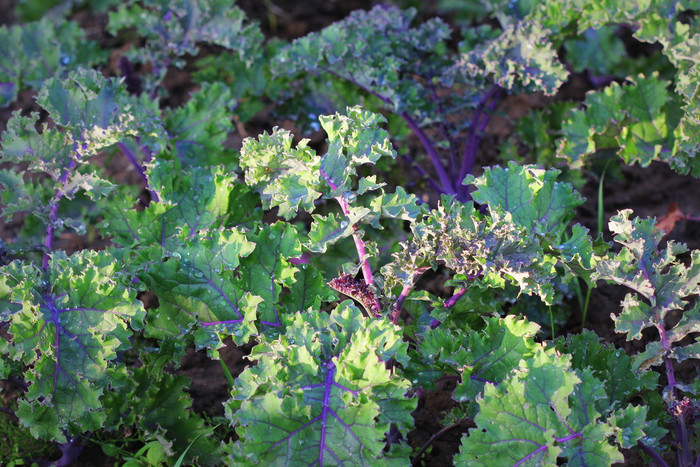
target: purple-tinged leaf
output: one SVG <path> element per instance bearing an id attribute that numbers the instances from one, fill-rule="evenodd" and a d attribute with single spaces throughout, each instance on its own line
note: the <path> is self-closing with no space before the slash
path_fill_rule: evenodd
<path id="1" fill-rule="evenodd" d="M 237 230 L 214 230 L 203 232 L 182 242 L 177 250 L 164 250 L 165 259 L 156 258 L 150 265 L 144 261 L 146 268 L 139 276 L 159 298 L 160 308 L 149 316 L 149 329 L 146 333 L 151 337 L 177 339 L 188 330 L 201 327 L 208 328 L 205 333 L 213 340 L 210 348 L 215 349 L 222 345 L 217 335 L 225 332 L 233 334 L 239 343 L 245 343 L 255 331 L 255 302 L 246 297 L 246 292 L 235 284 L 234 278 L 242 257 L 249 256 L 256 246 Z M 149 254 L 149 250 L 139 253 L 146 258 Z M 205 340 L 204 336 L 198 336 L 199 341 Z"/>
<path id="2" fill-rule="evenodd" d="M 120 366 L 113 363 L 117 351 L 129 348 L 130 326 L 141 329 L 144 312 L 142 305 L 135 297 L 135 292 L 128 289 L 120 282 L 119 266 L 108 253 L 84 250 L 68 258 L 62 253 L 54 253 L 44 273 L 32 266 L 13 263 L 2 270 L 6 285 L 11 282 L 10 301 L 22 304 L 22 309 L 11 316 L 9 331 L 12 335 L 11 341 L 5 344 L 11 356 L 33 367 L 27 374 L 29 390 L 18 414 L 35 436 L 49 437 L 65 443 L 66 437 L 98 429 L 106 416 L 101 411 L 100 398 L 104 391 L 118 388 L 118 381 L 112 380 L 108 369 Z"/>
<path id="3" fill-rule="evenodd" d="M 556 466 L 560 457 L 568 460 L 569 465 L 584 466 L 610 465 L 624 459 L 617 446 L 610 443 L 609 438 L 617 434 L 626 439 L 623 446 L 630 446 L 630 436 L 644 434 L 639 428 L 645 422 L 646 410 L 640 411 L 633 407 L 619 413 L 620 417 L 631 416 L 636 422 L 618 427 L 616 419 L 607 419 L 597 408 L 597 402 L 606 398 L 603 384 L 594 377 L 591 370 L 572 371 L 569 355 L 558 356 L 553 350 L 547 351 L 540 348 L 536 354 L 521 363 L 506 380 L 497 385 L 486 384 L 483 397 L 476 398 L 480 410 L 474 420 L 478 426 L 463 437 L 460 452 L 455 458 L 455 462 L 486 466 L 501 465 L 518 466 L 533 465 Z"/>
<path id="4" fill-rule="evenodd" d="M 397 329 L 387 321 L 364 318 L 357 308 L 344 301 L 331 315 L 314 311 L 295 315 L 288 323 L 286 334 L 256 347 L 250 357 L 257 360 L 257 365 L 246 369 L 238 380 L 226 408 L 226 415 L 236 426 L 240 439 L 226 448 L 231 455 L 226 461 L 232 465 L 259 463 L 266 465 L 300 464 L 307 465 L 374 465 L 383 457 L 384 440 L 393 422 L 402 432 L 412 423 L 410 414 L 417 401 L 405 398 L 410 383 L 386 369 L 384 362 L 391 358 L 405 360 L 406 345 Z"/>

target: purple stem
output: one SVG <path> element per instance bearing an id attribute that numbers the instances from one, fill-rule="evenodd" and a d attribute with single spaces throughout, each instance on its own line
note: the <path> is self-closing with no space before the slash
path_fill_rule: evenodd
<path id="1" fill-rule="evenodd" d="M 70 163 L 61 176 L 59 180 L 59 184 L 61 188 L 57 189 L 53 199 L 51 203 L 51 207 L 44 245 L 46 246 L 46 251 L 43 256 L 42 263 L 42 269 L 48 270 L 49 256 L 53 248 L 53 240 L 55 229 L 53 226 L 58 217 L 59 204 L 64 194 L 62 190 L 71 172 L 77 166 L 75 159 L 72 159 Z"/>
<path id="2" fill-rule="evenodd" d="M 394 305 L 394 311 L 391 317 L 391 322 L 397 326 L 401 310 L 406 299 L 412 289 L 414 284 L 413 283 L 409 285 L 404 285 L 402 290 Z"/>
<path id="3" fill-rule="evenodd" d="M 658 329 L 663 349 L 668 356 L 672 350 L 672 346 L 668 339 L 667 333 L 663 321 L 655 308 L 654 312 L 657 323 L 656 328 Z M 668 381 L 668 385 L 671 389 L 674 400 L 678 400 L 676 388 L 676 382 L 671 358 L 665 357 L 665 365 Z M 647 268 L 646 261 L 641 260 L 640 263 L 640 268 L 644 277 L 649 283 L 653 283 Z"/>
<path id="4" fill-rule="evenodd" d="M 669 341 L 663 320 L 655 307 L 654 314 L 658 324 L 656 325 L 665 355 L 664 361 L 668 383 L 668 387 L 670 387 L 672 396 L 674 402 L 678 401 L 678 395 L 676 387 L 676 383 L 672 360 L 669 356 L 672 350 L 672 343 Z M 674 426 L 676 434 L 676 441 L 680 444 L 680 448 L 677 452 L 679 465 L 692 465 L 692 451 L 690 447 L 690 443 L 689 434 L 685 426 L 684 420 L 680 419 L 677 416 L 674 421 Z M 640 261 L 641 270 L 644 277 L 648 282 L 652 283 L 650 275 L 647 269 L 646 261 Z M 700 457 L 697 461 L 700 462 Z"/>
<path id="5" fill-rule="evenodd" d="M 677 435 L 677 439 L 681 439 L 681 446 L 677 453 L 679 464 L 683 466 L 692 466 L 692 450 L 690 444 L 690 439 L 692 435 L 688 432 L 688 428 L 685 422 L 685 414 L 681 414 L 680 416 L 675 416 L 675 426 Z M 700 455 L 698 460 L 700 461 Z"/>
<path id="6" fill-rule="evenodd" d="M 408 113 L 405 111 L 398 115 L 404 120 L 419 139 L 429 155 L 442 184 L 441 193 L 457 194 L 448 175 L 432 142 Z M 346 80 L 350 82 L 376 97 L 387 105 L 395 106 L 392 100 L 367 87 L 362 85 L 351 76 L 345 76 L 324 67 L 322 70 L 332 75 Z"/>
<path id="7" fill-rule="evenodd" d="M 408 113 L 405 111 L 398 115 L 400 115 L 411 129 L 416 135 L 426 150 L 437 173 L 442 185 L 442 192 L 448 194 L 456 194 L 453 184 L 442 163 L 435 147 L 427 136 L 419 126 Z"/>
<path id="8" fill-rule="evenodd" d="M 159 198 L 156 192 L 149 188 L 149 182 L 144 170 L 142 166 L 139 162 L 136 156 L 126 144 L 120 142 L 116 144 L 131 163 L 144 183 L 146 188 L 150 194 L 151 198 L 154 202 L 159 202 Z"/>
<path id="9" fill-rule="evenodd" d="M 648 455 L 652 458 L 658 467 L 670 467 L 663 459 L 655 450 L 650 447 L 646 445 L 640 440 L 638 440 L 637 445 L 640 448 Z"/>
<path id="10" fill-rule="evenodd" d="M 435 86 L 431 80 L 428 80 L 427 84 L 431 94 L 433 102 L 437 104 L 438 113 L 441 117 L 439 125 L 443 138 L 448 141 L 450 161 L 450 167 L 457 167 L 455 150 L 457 146 L 454 141 L 447 126 L 447 119 L 445 118 L 446 112 L 443 106 L 442 100 L 439 96 Z"/>
<path id="11" fill-rule="evenodd" d="M 15 377 L 9 376 L 5 381 L 9 382 L 20 388 L 24 392 L 28 391 L 29 387 L 29 385 L 25 382 Z"/>
<path id="12" fill-rule="evenodd" d="M 353 238 L 358 255 L 365 283 L 371 288 L 374 284 L 372 272 L 369 263 L 369 256 L 367 253 L 364 242 L 361 237 L 356 231 L 356 225 L 353 225 Z M 344 196 L 340 195 L 334 198 L 339 204 L 343 213 L 350 219 L 350 213 L 349 204 L 347 200 Z M 328 175 L 321 169 L 321 174 L 332 190 L 336 191 L 338 187 L 332 181 Z M 374 312 L 378 312 L 381 308 L 381 304 L 377 298 L 371 309 Z"/>
<path id="13" fill-rule="evenodd" d="M 457 303 L 462 297 L 466 293 L 467 289 L 466 287 L 461 287 L 444 303 L 444 307 L 449 309 Z M 434 329 L 438 327 L 441 323 L 438 319 L 434 319 L 431 324 L 431 328 Z"/>
<path id="14" fill-rule="evenodd" d="M 490 118 L 490 113 L 484 113 L 488 103 L 488 110 L 492 111 L 498 101 L 497 97 L 500 92 L 500 87 L 494 85 L 482 98 L 472 119 L 468 136 L 465 145 L 462 163 L 457 181 L 458 191 L 460 195 L 468 195 L 468 188 L 461 183 L 467 175 L 472 173 L 475 162 L 478 149 L 482 134 Z"/>
<path id="15" fill-rule="evenodd" d="M 443 191 L 442 187 L 421 167 L 415 163 L 411 157 L 407 155 L 401 156 L 423 177 L 427 180 L 428 183 L 434 191 L 438 193 L 442 193 Z"/>
<path id="16" fill-rule="evenodd" d="M 456 291 L 453 295 L 453 296 L 448 299 L 444 304 L 445 308 L 450 308 L 455 305 L 460 298 L 466 293 L 467 289 L 466 287 L 462 287 Z"/>
<path id="17" fill-rule="evenodd" d="M 71 439 L 66 443 L 61 443 L 57 445 L 62 454 L 61 458 L 55 461 L 51 465 L 58 467 L 69 467 L 75 465 L 83 448 L 82 437 L 75 437 L 77 438 Z"/>
<path id="18" fill-rule="evenodd" d="M 396 325 L 398 325 L 398 321 L 400 314 L 401 310 L 406 299 L 410 293 L 417 280 L 423 273 L 429 269 L 428 267 L 423 267 L 417 269 L 414 273 L 413 279 L 411 285 L 404 285 L 402 290 L 394 305 L 394 311 L 391 318 L 391 322 Z"/>

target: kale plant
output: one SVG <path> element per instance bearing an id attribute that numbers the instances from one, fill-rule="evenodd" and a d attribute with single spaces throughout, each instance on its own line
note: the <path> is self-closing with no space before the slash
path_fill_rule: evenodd
<path id="1" fill-rule="evenodd" d="M 453 447 L 453 465 L 609 465 L 623 461 L 632 448 L 661 467 L 673 458 L 682 467 L 698 464 L 698 383 L 677 378 L 679 365 L 699 359 L 700 255 L 663 236 L 652 219 L 633 218 L 627 209 L 610 219 L 615 246 L 575 222 L 584 197 L 552 167 L 510 161 L 477 170 L 481 139 L 500 102 L 522 92 L 556 96 L 572 71 L 605 75 L 612 66 L 638 66 L 618 55 L 606 60 L 590 49 L 601 43 L 617 44 L 616 24 L 631 27 L 639 41 L 658 41 L 668 68 L 618 75 L 578 102 L 557 103 L 523 118 L 515 131 L 570 171 L 586 176 L 587 161 L 603 152 L 615 151 L 624 164 L 664 161 L 677 171 L 696 175 L 696 2 L 658 2 L 633 8 L 561 0 L 550 4 L 490 2 L 468 14 L 494 21 L 464 27 L 458 46 L 446 21 L 436 18 L 417 24 L 417 11 L 379 5 L 286 44 L 263 42 L 261 29 L 230 1 L 183 0 L 176 2 L 146 0 L 105 4 L 109 31 L 128 44 L 100 74 L 108 53 L 65 18 L 83 8 L 99 10 L 99 2 L 75 2 L 59 11 L 24 2 L 41 20 L 1 29 L 10 59 L 0 69 L 0 104 L 16 103 L 20 92 L 35 92 L 32 112 L 12 112 L 0 143 L 3 234 L 0 255 L 0 378 L 23 389 L 13 413 L 34 438 L 56 442 L 62 458 L 30 460 L 70 466 L 90 442 L 124 462 L 170 465 L 421 465 L 439 434 L 462 427 L 460 444 Z M 610 310 L 615 332 L 647 342 L 643 352 L 628 354 L 588 330 L 560 337 L 523 314 L 534 307 L 539 316 L 572 315 L 571 289 L 584 282 L 590 291 L 602 280 L 632 289 L 618 310 Z M 248 137 L 244 122 L 259 110 L 295 93 L 301 74 L 314 77 L 297 98 L 327 78 L 336 108 L 315 119 L 323 141 L 300 138 L 280 125 Z M 221 359 L 229 387 L 219 418 L 194 411 L 189 379 L 176 371 L 188 352 L 202 350 L 214 361 L 226 345 L 249 349 L 250 363 L 233 375 Z M 433 169 L 419 168 L 440 196 L 434 206 L 414 186 L 389 183 L 398 158 L 397 117 L 418 138 Z M 451 411 L 438 415 L 445 427 L 420 446 L 413 438 L 418 400 L 444 380 L 454 381 Z M 178 106 L 165 77 L 192 70 L 192 90 Z M 212 50 L 231 62 L 217 63 Z"/>

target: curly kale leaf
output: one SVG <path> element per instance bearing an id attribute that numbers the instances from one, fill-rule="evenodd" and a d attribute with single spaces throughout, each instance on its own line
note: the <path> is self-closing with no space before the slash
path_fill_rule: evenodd
<path id="1" fill-rule="evenodd" d="M 404 397 L 411 383 L 386 368 L 385 362 L 392 358 L 405 363 L 407 345 L 396 328 L 386 320 L 367 319 L 355 306 L 345 302 L 330 314 L 313 311 L 295 315 L 288 322 L 286 334 L 274 340 L 264 342 L 254 349 L 250 358 L 257 359 L 257 364 L 246 369 L 238 379 L 226 408 L 226 416 L 236 427 L 240 440 L 226 446 L 231 456 L 226 460 L 231 466 L 244 463 L 321 465 L 348 463 L 355 465 L 374 465 L 385 458 L 383 441 L 393 423 L 402 432 L 412 425 L 411 411 L 415 409 L 416 401 Z"/>
<path id="2" fill-rule="evenodd" d="M 45 272 L 31 265 L 14 262 L 0 270 L 5 285 L 2 289 L 4 300 L 21 306 L 20 310 L 2 317 L 9 320 L 10 341 L 3 341 L 3 352 L 31 367 L 26 376 L 30 386 L 25 398 L 21 401 L 18 416 L 30 429 L 34 436 L 65 442 L 71 436 L 100 428 L 106 418 L 100 399 L 106 391 L 118 389 L 121 385 L 119 378 L 114 379 L 124 364 L 114 363 L 118 352 L 130 348 L 131 327 L 141 330 L 145 313 L 134 292 L 125 286 L 126 279 L 119 276 L 121 267 L 109 253 L 84 250 L 69 257 L 59 252 L 53 254 Z"/>
<path id="3" fill-rule="evenodd" d="M 568 73 L 558 58 L 555 50 L 548 37 L 550 33 L 547 29 L 536 23 L 526 21 L 508 26 L 499 36 L 475 47 L 472 51 L 462 54 L 450 73 L 490 79 L 497 85 L 506 89 L 522 89 L 529 92 L 541 91 L 548 95 L 554 95 L 567 78 Z"/>
<path id="4" fill-rule="evenodd" d="M 138 2 L 131 0 L 120 4 L 118 10 L 109 14 L 108 32 L 116 34 L 125 29 L 135 28 L 139 36 L 146 39 L 146 44 L 127 53 L 132 61 L 152 64 L 157 83 L 163 78 L 169 65 L 183 67 L 185 63 L 184 56 L 188 54 L 194 56 L 198 54 L 200 43 L 214 44 L 238 52 L 239 56 L 250 63 L 261 54 L 262 34 L 257 24 L 248 21 L 243 11 L 230 0 L 176 0 L 149 0 Z M 150 83 L 148 87 L 153 87 L 156 83 Z"/>
<path id="5" fill-rule="evenodd" d="M 65 78 L 70 70 L 75 70 L 79 67 L 89 68 L 103 59 L 105 54 L 100 52 L 97 44 L 86 39 L 85 34 L 76 22 L 68 21 L 56 25 L 46 18 L 36 22 L 9 27 L 5 26 L 0 27 L 0 54 L 3 58 L 3 63 L 0 67 L 0 107 L 5 107 L 17 98 L 18 92 L 28 87 L 39 89 L 44 81 L 52 77 L 59 79 Z"/>
<path id="6" fill-rule="evenodd" d="M 439 76 L 448 63 L 436 52 L 450 36 L 450 30 L 446 23 L 437 18 L 425 22 L 415 28 L 410 27 L 416 13 L 415 9 L 401 10 L 395 7 L 375 6 L 371 11 L 357 10 L 344 19 L 320 31 L 298 39 L 279 53 L 274 69 L 279 73 L 296 73 L 302 71 L 320 74 L 327 73 L 344 79 L 375 95 L 395 112 L 413 111 L 426 107 L 427 101 L 423 97 L 428 91 L 414 73 Z M 422 63 L 428 64 L 426 68 L 432 67 L 436 70 L 419 70 Z"/>
<path id="7" fill-rule="evenodd" d="M 603 384 L 590 369 L 573 371 L 569 355 L 558 355 L 553 351 L 540 348 L 532 357 L 522 360 L 518 367 L 503 381 L 497 384 L 485 384 L 483 396 L 477 398 L 479 412 L 474 419 L 477 427 L 469 430 L 469 435 L 463 436 L 460 451 L 454 462 L 472 465 L 536 465 L 557 466 L 560 458 L 567 459 L 571 465 L 609 465 L 624 460 L 620 448 L 629 448 L 645 434 L 646 408 L 629 406 L 610 415 L 599 410 L 600 401 L 606 398 Z"/>
<path id="8" fill-rule="evenodd" d="M 670 241 L 664 249 L 658 248 L 663 238 L 663 232 L 657 230 L 653 219 L 630 219 L 631 210 L 624 210 L 612 218 L 609 225 L 611 231 L 615 233 L 615 241 L 621 244 L 623 250 L 598 264 L 596 278 L 626 286 L 635 292 L 627 295 L 622 303 L 622 311 L 619 315 L 611 314 L 617 332 L 628 334 L 628 340 L 641 338 L 643 329 L 654 327 L 660 331 L 660 341 L 651 341 L 643 353 L 637 356 L 639 368 L 643 369 L 662 363 L 666 358 L 680 361 L 691 358 L 700 358 L 700 344 L 696 335 L 700 330 L 700 306 L 695 298 L 700 292 L 700 250 L 691 252 L 689 265 L 684 264 L 676 258 L 687 251 L 687 246 Z M 682 312 L 682 317 L 672 328 L 665 319 L 671 312 Z M 681 346 L 680 342 L 689 337 L 690 341 Z"/>

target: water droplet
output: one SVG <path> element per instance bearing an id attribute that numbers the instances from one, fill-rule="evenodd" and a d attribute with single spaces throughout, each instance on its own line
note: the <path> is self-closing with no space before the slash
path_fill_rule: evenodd
<path id="1" fill-rule="evenodd" d="M 65 54 L 61 54 L 60 59 L 61 64 L 63 65 L 67 65 L 70 63 L 71 59 L 69 55 Z"/>
<path id="2" fill-rule="evenodd" d="M 347 228 L 348 224 L 349 223 L 345 220 L 340 223 L 340 227 L 344 229 Z"/>

